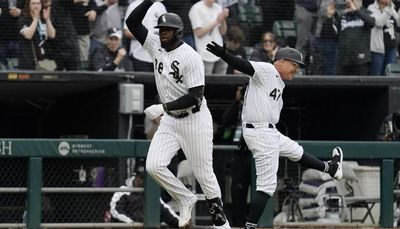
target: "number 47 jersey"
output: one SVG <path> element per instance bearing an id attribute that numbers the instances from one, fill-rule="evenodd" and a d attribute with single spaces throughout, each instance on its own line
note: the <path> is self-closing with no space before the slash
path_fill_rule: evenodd
<path id="1" fill-rule="evenodd" d="M 189 88 L 205 85 L 205 73 L 203 60 L 199 54 L 192 48 L 184 42 L 180 46 L 173 50 L 168 52 L 163 48 L 161 46 L 160 41 L 158 36 L 152 35 L 149 33 L 143 46 L 150 54 L 153 59 L 155 79 L 157 87 L 157 90 L 163 103 L 169 102 L 175 100 L 188 93 Z"/>
<path id="2" fill-rule="evenodd" d="M 276 124 L 279 120 L 280 114 L 283 104 L 282 96 L 285 85 L 278 72 L 272 64 L 264 62 L 256 62 L 250 61 L 255 71 L 254 75 L 249 77 L 250 78 L 248 86 L 245 94 L 242 115 L 242 121 L 249 123 L 269 123 Z"/>

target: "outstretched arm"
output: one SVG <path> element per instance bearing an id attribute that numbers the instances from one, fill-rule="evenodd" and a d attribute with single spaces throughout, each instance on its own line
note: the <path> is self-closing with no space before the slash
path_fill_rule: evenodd
<path id="1" fill-rule="evenodd" d="M 143 45 L 147 36 L 148 32 L 148 31 L 142 23 L 142 21 L 146 14 L 148 9 L 150 8 L 153 3 L 153 1 L 149 0 L 145 0 L 135 8 L 130 14 L 126 21 L 126 24 L 132 34 L 134 34 L 135 38 Z"/>
<path id="2" fill-rule="evenodd" d="M 227 63 L 235 69 L 246 74 L 250 76 L 254 75 L 255 71 L 253 67 L 249 61 L 245 59 L 237 57 L 233 55 L 228 52 L 225 46 L 221 46 L 216 43 L 213 40 L 212 43 L 207 44 L 207 48 L 206 49 L 215 55 L 220 57 Z"/>

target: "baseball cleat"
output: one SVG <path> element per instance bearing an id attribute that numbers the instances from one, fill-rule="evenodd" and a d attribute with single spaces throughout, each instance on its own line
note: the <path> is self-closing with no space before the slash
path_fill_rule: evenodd
<path id="1" fill-rule="evenodd" d="M 215 226 L 214 224 L 214 228 L 217 229 L 231 229 L 230 225 L 227 219 L 225 223 L 226 224 L 224 224 L 220 226 Z"/>
<path id="2" fill-rule="evenodd" d="M 192 210 L 195 205 L 197 201 L 197 197 L 195 197 L 186 205 L 181 205 L 179 211 L 180 214 L 179 219 L 179 224 L 178 222 L 179 228 L 189 228 L 192 222 L 191 218 L 191 214 Z"/>
<path id="3" fill-rule="evenodd" d="M 335 147 L 332 152 L 332 156 L 330 162 L 330 166 L 334 167 L 333 168 L 329 173 L 334 179 L 342 179 L 343 173 L 342 168 L 343 156 L 343 152 L 341 148 L 339 147 Z"/>

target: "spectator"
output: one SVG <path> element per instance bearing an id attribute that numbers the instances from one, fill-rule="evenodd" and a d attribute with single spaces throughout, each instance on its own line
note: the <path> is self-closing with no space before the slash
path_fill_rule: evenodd
<path id="1" fill-rule="evenodd" d="M 19 47 L 18 40 L 14 38 L 18 37 L 18 19 L 21 14 L 21 10 L 23 6 L 23 0 L 0 0 L 0 62 L 0 69 L 12 69 L 18 65 L 17 60 L 17 55 Z"/>
<path id="2" fill-rule="evenodd" d="M 133 69 L 135 71 L 153 72 L 153 61 L 149 54 L 136 39 L 132 33 L 129 30 L 125 22 L 124 24 L 124 35 L 130 39 L 131 39 L 129 55 L 130 60 L 132 61 Z M 167 12 L 165 6 L 160 2 L 155 2 L 149 9 L 146 14 L 143 20 L 143 25 L 147 28 L 148 32 L 154 34 L 158 33 L 158 29 L 153 28 L 157 25 L 159 16 Z M 125 15 L 125 21 L 130 14 L 139 4 L 143 2 L 143 0 L 135 0 L 129 5 Z"/>
<path id="3" fill-rule="evenodd" d="M 229 28 L 227 34 L 226 39 L 226 47 L 229 52 L 234 55 L 243 58 L 247 58 L 245 49 L 242 46 L 242 44 L 246 38 L 244 32 L 239 26 L 235 25 L 233 25 L 233 26 Z M 227 69 L 226 74 L 241 74 L 240 72 L 227 65 L 226 67 Z"/>
<path id="4" fill-rule="evenodd" d="M 71 71 L 75 71 L 79 69 L 80 60 L 79 57 L 79 48 L 76 31 L 73 24 L 70 10 L 73 4 L 73 1 L 58 0 L 54 0 L 52 4 L 53 5 L 51 15 L 52 21 L 55 28 L 57 32 L 57 36 L 53 39 L 48 41 L 49 54 L 50 58 L 55 60 L 57 66 L 56 70 L 61 71 L 66 70 Z"/>
<path id="5" fill-rule="evenodd" d="M 343 14 L 339 15 L 335 7 L 334 16 L 327 18 L 327 28 L 334 32 L 338 31 L 339 40 L 338 51 L 338 58 L 336 74 L 339 75 L 369 75 L 369 67 L 371 59 L 370 46 L 370 40 L 371 30 L 375 23 L 375 20 L 369 11 L 362 7 L 362 0 L 346 0 L 346 8 Z"/>
<path id="6" fill-rule="evenodd" d="M 241 2 L 243 4 L 247 4 L 248 0 L 217 0 L 217 3 L 223 7 L 223 8 L 227 8 L 229 11 L 229 15 L 226 20 L 227 20 L 228 29 L 230 26 L 237 25 L 239 24 L 238 18 L 239 20 L 239 2 Z"/>
<path id="7" fill-rule="evenodd" d="M 397 111 L 386 116 L 381 125 L 377 136 L 377 140 L 382 141 L 400 141 L 400 111 Z"/>
<path id="8" fill-rule="evenodd" d="M 335 75 L 336 71 L 337 54 L 338 42 L 338 36 L 337 31 L 333 28 L 331 23 L 324 23 L 327 22 L 335 15 L 335 3 L 330 0 L 321 0 L 318 11 L 318 17 L 315 34 L 316 38 L 316 43 L 323 62 L 322 67 L 322 74 L 327 75 Z"/>
<path id="9" fill-rule="evenodd" d="M 371 57 L 372 61 L 371 70 L 371 75 L 384 75 L 385 71 L 386 65 L 390 63 L 395 63 L 397 59 L 397 45 L 396 32 L 397 28 L 400 24 L 400 18 L 399 14 L 395 9 L 395 7 L 391 0 L 375 0 L 375 2 L 368 6 L 368 10 L 372 12 L 372 15 L 375 19 L 375 25 L 371 31 Z"/>
<path id="10" fill-rule="evenodd" d="M 107 31 L 108 35 L 106 42 L 106 44 L 96 49 L 95 49 L 91 63 L 92 70 L 99 71 L 131 71 L 131 66 L 129 61 L 126 57 L 126 52 L 125 48 L 121 47 L 122 35 L 122 31 L 116 28 L 112 28 Z"/>
<path id="11" fill-rule="evenodd" d="M 226 38 L 226 46 L 228 51 L 232 54 L 239 57 L 243 58 L 247 58 L 246 50 L 244 49 L 242 45 L 246 38 L 244 31 L 238 26 L 236 25 L 232 25 L 228 30 Z M 234 69 L 230 66 L 228 64 L 226 74 L 240 74 L 242 73 Z"/>
<path id="12" fill-rule="evenodd" d="M 274 58 L 276 53 L 279 48 L 276 37 L 276 35 L 271 32 L 266 32 L 262 34 L 262 36 L 261 43 L 255 45 L 254 49 L 249 59 L 252 61 L 260 61 L 269 63 L 273 63 Z"/>
<path id="13" fill-rule="evenodd" d="M 97 16 L 92 27 L 91 41 L 90 48 L 89 56 L 93 55 L 93 52 L 96 48 L 101 47 L 107 42 L 107 31 L 112 28 L 116 28 L 122 31 L 123 16 L 122 18 L 123 13 L 122 9 L 119 7 L 118 0 L 106 0 L 103 5 L 96 5 L 96 12 Z"/>
<path id="14" fill-rule="evenodd" d="M 167 11 L 175 13 L 180 16 L 183 22 L 184 26 L 184 28 L 182 40 L 189 45 L 194 49 L 196 49 L 194 39 L 193 31 L 188 14 L 190 9 L 193 5 L 196 0 L 186 0 L 182 1 L 164 1 L 163 3 L 165 6 Z"/>
<path id="15" fill-rule="evenodd" d="M 205 67 L 205 75 L 216 74 L 225 74 L 227 67 L 219 57 L 217 57 L 206 51 L 206 45 L 212 41 L 214 41 L 222 46 L 223 41 L 223 37 L 226 33 L 227 29 L 226 18 L 229 14 L 229 9 L 224 9 L 217 3 L 213 0 L 201 0 L 192 6 L 189 12 L 189 16 L 192 26 L 194 32 L 196 48 L 197 51 L 203 59 Z"/>
<path id="16" fill-rule="evenodd" d="M 79 47 L 80 64 L 80 68 L 84 70 L 87 69 L 89 60 L 90 38 L 90 32 L 91 34 L 90 26 L 90 22 L 94 22 L 96 18 L 97 14 L 95 10 L 96 6 L 94 0 L 67 0 L 73 2 L 70 10 L 72 19 L 77 36 Z"/>
<path id="17" fill-rule="evenodd" d="M 248 214 L 249 206 L 247 202 L 248 191 L 251 180 L 251 152 L 247 151 L 236 151 L 231 152 L 233 156 L 231 164 L 232 178 L 231 190 L 232 204 L 232 218 L 231 225 L 235 227 L 243 227 Z M 224 128 L 224 139 L 226 143 L 233 144 L 237 144 L 239 141 L 242 134 L 242 128 L 241 113 L 243 104 L 243 100 L 247 85 L 237 87 L 235 99 L 222 115 L 222 125 Z"/>
<path id="18" fill-rule="evenodd" d="M 19 64 L 19 69 L 29 69 L 34 70 L 38 61 L 45 59 L 46 55 L 45 44 L 48 38 L 53 38 L 56 36 L 56 32 L 52 24 L 50 17 L 51 7 L 42 8 L 42 0 L 26 0 L 22 15 L 19 20 L 20 37 Z"/>
<path id="19" fill-rule="evenodd" d="M 130 223 L 139 222 L 143 222 L 144 216 L 144 193 L 134 192 L 116 192 L 113 196 L 110 203 L 110 213 L 112 217 L 111 221 L 118 222 Z M 178 228 L 178 218 L 177 214 L 173 211 L 171 207 L 168 205 L 160 198 L 160 215 L 161 221 L 167 223 L 168 226 L 174 228 Z M 131 188 L 133 187 L 138 188 L 143 187 L 144 179 L 142 173 L 137 173 L 135 176 L 131 177 L 126 180 L 126 185 L 121 186 L 120 188 Z"/>
<path id="20" fill-rule="evenodd" d="M 309 44 L 310 38 L 313 33 L 312 28 L 313 30 L 314 21 L 316 21 L 317 15 L 317 11 L 318 7 L 317 4 L 317 0 L 296 0 L 295 3 L 294 21 L 296 22 L 296 31 L 297 36 L 295 48 L 299 50 L 305 58 L 309 53 Z"/>

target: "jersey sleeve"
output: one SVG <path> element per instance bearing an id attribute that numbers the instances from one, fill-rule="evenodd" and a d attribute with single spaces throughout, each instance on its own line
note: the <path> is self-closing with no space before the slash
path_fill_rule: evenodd
<path id="1" fill-rule="evenodd" d="M 202 59 L 198 53 L 193 50 L 194 55 L 188 55 L 186 59 L 188 60 L 184 69 L 184 75 L 187 88 L 191 88 L 199 86 L 205 85 L 205 70 L 204 63 Z"/>
<path id="2" fill-rule="evenodd" d="M 279 77 L 278 73 L 275 69 L 275 68 L 272 64 L 265 62 L 260 62 L 250 61 L 250 62 L 253 67 L 255 72 L 253 76 L 252 77 L 253 80 L 262 84 L 270 80 L 274 77 Z"/>
<path id="3" fill-rule="evenodd" d="M 149 33 L 148 34 L 144 43 L 143 46 L 144 49 L 147 50 L 151 57 L 154 59 L 155 53 L 157 51 L 161 48 L 160 41 L 159 42 L 159 37 L 153 34 Z"/>

